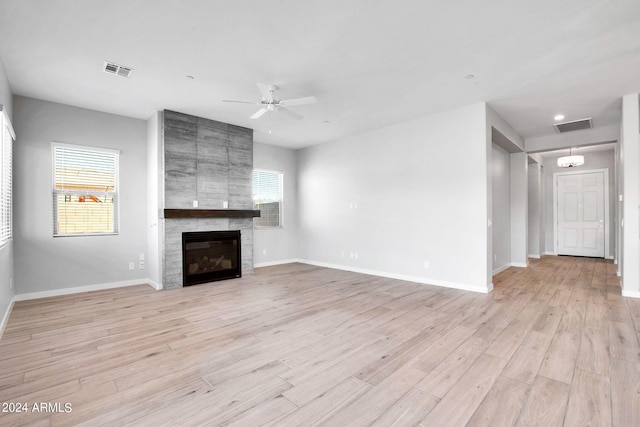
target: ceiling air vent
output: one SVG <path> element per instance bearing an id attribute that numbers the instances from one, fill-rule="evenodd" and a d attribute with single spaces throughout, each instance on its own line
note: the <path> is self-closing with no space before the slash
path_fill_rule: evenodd
<path id="1" fill-rule="evenodd" d="M 114 63 L 108 62 L 104 62 L 104 72 L 124 77 L 129 77 L 134 69 L 127 67 L 125 67 Z"/>
<path id="2" fill-rule="evenodd" d="M 554 124 L 554 126 L 559 133 L 563 133 L 573 131 L 587 129 L 592 129 L 592 118 L 587 118 L 568 122 L 558 123 Z"/>

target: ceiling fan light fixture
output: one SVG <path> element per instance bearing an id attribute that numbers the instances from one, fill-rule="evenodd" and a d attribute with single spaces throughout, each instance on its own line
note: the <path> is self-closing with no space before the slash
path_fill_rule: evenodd
<path id="1" fill-rule="evenodd" d="M 277 86 L 258 83 L 256 84 L 262 96 L 262 100 L 259 102 L 232 100 L 222 100 L 222 102 L 226 102 L 248 104 L 259 105 L 261 108 L 249 118 L 252 119 L 258 119 L 267 112 L 278 111 L 284 113 L 297 120 L 303 119 L 303 116 L 285 107 L 312 104 L 317 103 L 317 99 L 313 96 L 309 97 L 281 100 L 273 97 L 274 92 L 277 88 Z"/>

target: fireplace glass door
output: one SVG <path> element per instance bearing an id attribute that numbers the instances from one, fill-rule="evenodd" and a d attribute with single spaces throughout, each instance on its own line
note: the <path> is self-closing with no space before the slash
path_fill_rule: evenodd
<path id="1" fill-rule="evenodd" d="M 190 232 L 182 234 L 183 262 L 183 286 L 187 286 L 227 279 L 241 277 L 241 255 L 240 230 L 230 231 Z"/>

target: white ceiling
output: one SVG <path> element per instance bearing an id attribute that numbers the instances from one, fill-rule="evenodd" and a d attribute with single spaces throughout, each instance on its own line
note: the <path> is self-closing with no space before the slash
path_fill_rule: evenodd
<path id="1" fill-rule="evenodd" d="M 594 128 L 619 123 L 621 95 L 640 92 L 640 0 L 460 0 L 407 0 L 403 1 L 341 0 L 306 1 L 294 0 L 137 0 L 47 0 L 1 0 L 0 5 L 0 53 L 13 93 L 147 120 L 156 110 L 169 109 L 253 128 L 256 141 L 293 148 L 299 148 L 472 103 L 486 101 L 525 138 L 554 134 L 553 115 L 563 112 L 568 120 L 593 117 Z M 297 121 L 281 113 L 269 113 L 257 120 L 248 119 L 258 108 L 250 105 L 222 103 L 222 99 L 260 100 L 255 82 L 278 85 L 280 98 L 315 96 L 319 104 L 292 107 L 306 119 Z M 104 60 L 134 68 L 129 79 L 102 73 Z"/>

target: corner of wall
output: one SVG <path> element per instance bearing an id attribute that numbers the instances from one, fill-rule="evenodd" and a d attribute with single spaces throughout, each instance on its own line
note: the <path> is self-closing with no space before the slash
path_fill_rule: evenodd
<path id="1" fill-rule="evenodd" d="M 159 159 L 162 151 L 161 146 L 160 130 L 161 122 L 160 117 L 162 112 L 155 112 L 147 121 L 147 234 L 147 266 L 149 277 L 154 283 L 160 282 L 162 276 L 160 270 L 160 257 L 161 227 L 159 215 L 161 204 L 159 185 L 160 181 L 160 164 Z"/>
<path id="2" fill-rule="evenodd" d="M 622 115 L 621 142 L 620 146 L 624 160 L 622 171 L 623 191 L 623 198 L 622 207 L 624 226 L 622 230 L 622 283 L 623 295 L 628 296 L 640 294 L 640 247 L 639 243 L 640 227 L 640 216 L 637 208 L 640 203 L 640 98 L 638 93 L 623 96 Z"/>
<path id="3" fill-rule="evenodd" d="M 0 323 L 0 340 L 2 339 L 4 331 L 8 323 L 9 318 L 13 308 L 15 300 L 15 298 L 12 298 L 9 302 L 9 303 L 3 315 L 2 319 Z"/>
<path id="4" fill-rule="evenodd" d="M 10 240 L 8 244 L 0 248 L 0 314 L 2 321 L 0 324 L 0 340 L 12 309 L 15 294 L 14 285 L 14 259 L 13 240 Z M 13 97 L 2 60 L 0 58 L 0 103 L 10 120 L 13 120 Z"/>
<path id="5" fill-rule="evenodd" d="M 522 151 L 525 151 L 525 142 L 523 138 L 513 129 L 511 125 L 498 114 L 490 105 L 486 104 L 486 108 L 487 120 L 488 126 L 495 128 L 497 130 Z"/>

